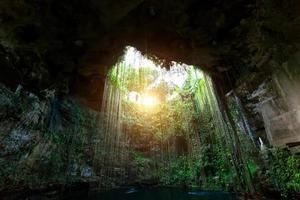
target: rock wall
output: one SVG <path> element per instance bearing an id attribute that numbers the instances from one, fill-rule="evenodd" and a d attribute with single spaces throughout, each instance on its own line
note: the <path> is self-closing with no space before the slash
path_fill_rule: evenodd
<path id="1" fill-rule="evenodd" d="M 261 110 L 262 114 L 266 127 L 266 132 L 269 140 L 271 144 L 281 146 L 287 145 L 291 145 L 294 143 L 300 142 L 300 81 L 299 77 L 300 61 L 299 53 L 298 53 L 286 63 L 284 64 L 283 68 L 272 76 L 272 79 L 275 85 L 275 89 L 278 91 L 278 95 L 270 98 L 263 102 L 261 106 Z"/>
<path id="2" fill-rule="evenodd" d="M 256 73 L 251 74 L 245 82 L 237 90 L 240 95 L 241 95 L 243 103 L 250 119 L 250 122 L 256 134 L 256 141 L 260 137 L 265 142 L 273 146 L 289 146 L 291 147 L 299 145 L 300 141 L 300 55 L 298 51 L 286 62 L 283 63 L 278 69 L 273 71 L 268 75 L 264 74 L 263 76 Z"/>
<path id="3" fill-rule="evenodd" d="M 240 98 L 252 130 L 253 130 L 254 139 L 261 147 L 263 143 L 270 146 L 293 147 L 297 146 L 300 140 L 299 124 L 300 82 L 299 74 L 300 66 L 299 60 L 300 56 L 299 51 L 300 47 L 299 26 L 300 22 L 299 13 L 300 6 L 299 1 L 288 1 L 283 3 L 279 1 L 264 0 L 257 2 L 257 6 L 255 10 L 255 16 L 241 21 L 241 31 L 245 27 L 248 31 L 245 42 L 247 51 L 240 51 L 246 54 L 240 54 L 240 59 L 235 57 L 235 61 L 230 61 L 232 66 L 229 70 L 224 72 L 229 88 L 234 90 Z M 234 47 L 235 42 L 232 42 L 229 46 Z M 242 44 L 239 40 L 236 44 Z M 237 51 L 234 55 L 239 55 Z M 229 51 L 233 53 L 233 50 Z"/>
<path id="4" fill-rule="evenodd" d="M 57 97 L 55 90 L 46 90 L 39 92 L 37 95 L 24 91 L 20 85 L 15 92 L 14 92 L 0 84 L 0 189 L 0 193 L 3 188 L 8 189 L 7 187 L 19 187 L 28 186 L 32 189 L 47 187 L 51 184 L 61 184 L 89 180 L 93 177 L 93 137 L 96 125 L 96 113 L 91 111 L 66 97 Z"/>

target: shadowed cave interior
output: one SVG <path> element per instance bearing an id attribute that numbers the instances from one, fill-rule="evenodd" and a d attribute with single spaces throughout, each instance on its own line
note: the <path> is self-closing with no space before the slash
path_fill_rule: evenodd
<path id="1" fill-rule="evenodd" d="M 0 197 L 6 199 L 175 199 L 215 199 L 299 199 L 300 191 L 300 45 L 300 2 L 296 0 L 163 0 L 159 1 L 151 0 L 1 0 L 0 7 Z"/>

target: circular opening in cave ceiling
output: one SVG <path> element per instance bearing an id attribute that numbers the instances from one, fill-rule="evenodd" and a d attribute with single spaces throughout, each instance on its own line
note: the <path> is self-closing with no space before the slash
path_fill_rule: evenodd
<path id="1" fill-rule="evenodd" d="M 154 110 L 161 106 L 160 104 L 172 103 L 172 101 L 185 98 L 183 93 L 192 90 L 203 77 L 203 72 L 190 65 L 175 62 L 171 62 L 171 65 L 169 69 L 164 68 L 162 62 L 149 58 L 133 47 L 127 46 L 125 49 L 124 53 L 119 62 L 113 66 L 108 75 L 108 80 L 110 85 L 118 89 L 123 100 L 145 110 Z"/>

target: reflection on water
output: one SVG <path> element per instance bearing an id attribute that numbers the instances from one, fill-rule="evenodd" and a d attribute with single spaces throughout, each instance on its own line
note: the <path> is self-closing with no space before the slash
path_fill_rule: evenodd
<path id="1" fill-rule="evenodd" d="M 142 189 L 132 188 L 123 189 L 113 190 L 106 192 L 89 195 L 89 200 L 236 200 L 235 195 L 225 192 L 217 192 L 195 191 L 191 191 L 183 190 L 176 188 L 162 188 Z"/>

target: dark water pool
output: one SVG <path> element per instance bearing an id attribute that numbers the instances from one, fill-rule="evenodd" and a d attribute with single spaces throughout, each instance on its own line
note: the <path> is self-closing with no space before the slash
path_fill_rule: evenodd
<path id="1" fill-rule="evenodd" d="M 10 193 L 2 196 L 0 192 L 0 199 L 7 200 L 72 200 L 135 200 L 236 200 L 235 195 L 230 193 L 224 192 L 212 192 L 192 190 L 185 190 L 178 188 L 136 188 L 132 187 L 130 188 L 125 188 L 112 190 L 104 192 L 92 192 L 88 190 L 81 188 L 73 188 L 70 190 L 61 193 L 56 190 L 42 191 L 30 191 L 28 190 L 21 192 Z"/>
<path id="2" fill-rule="evenodd" d="M 90 195 L 88 199 L 91 200 L 236 200 L 235 195 L 225 192 L 216 192 L 192 191 L 173 188 L 160 188 L 144 189 L 128 188 L 126 189 L 121 189 Z"/>

